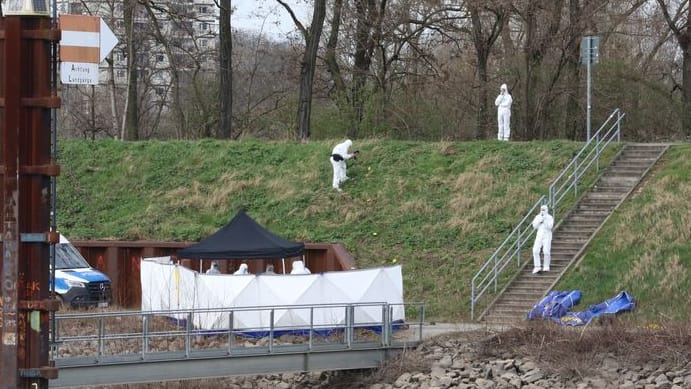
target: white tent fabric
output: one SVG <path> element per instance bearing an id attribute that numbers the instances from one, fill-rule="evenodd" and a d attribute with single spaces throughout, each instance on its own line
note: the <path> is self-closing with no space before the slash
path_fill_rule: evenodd
<path id="1" fill-rule="evenodd" d="M 230 312 L 221 312 L 213 310 L 234 308 L 232 329 L 250 331 L 267 330 L 271 323 L 270 308 L 279 306 L 287 308 L 274 310 L 274 328 L 306 329 L 311 324 L 318 328 L 338 327 L 346 324 L 346 304 L 356 304 L 353 312 L 355 326 L 382 322 L 382 303 L 391 304 L 392 321 L 405 321 L 403 301 L 402 270 L 400 265 L 389 267 L 331 272 L 301 275 L 209 275 L 200 273 L 158 258 L 141 260 L 142 311 L 169 310 L 194 310 L 193 325 L 200 329 L 229 329 Z M 306 307 L 319 304 L 339 304 L 339 306 L 323 306 L 313 309 Z M 370 305 L 365 303 L 379 303 Z"/>

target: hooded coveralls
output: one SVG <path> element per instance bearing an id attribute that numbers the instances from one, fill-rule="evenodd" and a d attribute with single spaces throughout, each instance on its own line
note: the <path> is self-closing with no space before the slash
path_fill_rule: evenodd
<path id="1" fill-rule="evenodd" d="M 539 215 L 535 216 L 532 223 L 533 228 L 536 229 L 536 238 L 533 247 L 534 268 L 533 273 L 538 273 L 540 270 L 545 271 L 549 271 L 550 267 L 552 230 L 554 225 L 554 219 L 548 212 L 548 207 L 543 204 Z M 541 248 L 544 256 L 544 260 L 541 268 L 540 261 L 540 252 Z"/>
<path id="2" fill-rule="evenodd" d="M 245 263 L 242 263 L 239 268 L 239 269 L 234 272 L 233 274 L 236 275 L 242 275 L 249 274 L 248 267 L 249 266 Z"/>
<path id="3" fill-rule="evenodd" d="M 495 104 L 497 107 L 498 133 L 498 140 L 508 141 L 510 136 L 510 121 L 512 100 L 512 96 L 508 93 L 507 84 L 502 84 L 500 88 L 500 93 L 495 100 Z"/>
<path id="4" fill-rule="evenodd" d="M 340 185 L 341 183 L 348 179 L 346 175 L 346 160 L 350 159 L 355 155 L 349 153 L 349 149 L 352 145 L 352 141 L 349 139 L 335 146 L 330 157 L 330 161 L 333 168 L 333 174 L 332 187 L 341 192 Z"/>
<path id="5" fill-rule="evenodd" d="M 295 260 L 292 265 L 292 269 L 290 274 L 311 274 L 310 270 L 304 265 L 303 261 L 299 260 Z"/>

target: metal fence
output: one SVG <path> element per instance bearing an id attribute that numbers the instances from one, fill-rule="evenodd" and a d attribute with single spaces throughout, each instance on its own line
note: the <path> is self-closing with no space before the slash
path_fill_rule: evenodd
<path id="1" fill-rule="evenodd" d="M 150 362 L 166 360 L 181 360 L 205 357 L 224 357 L 284 353 L 295 353 L 372 348 L 399 348 L 403 346 L 411 346 L 422 340 L 422 328 L 425 317 L 425 303 L 390 304 L 383 302 L 372 303 L 299 305 L 160 311 L 82 312 L 55 315 L 55 338 L 50 351 L 57 367 Z M 226 328 L 200 329 L 193 326 L 194 316 L 211 312 L 227 315 L 229 324 Z M 265 326 L 249 328 L 233 328 L 233 315 L 249 314 L 262 314 L 270 319 Z M 293 314 L 303 316 L 309 313 L 310 321 L 309 325 L 276 325 L 274 320 L 279 314 L 283 317 Z M 343 321 L 337 324 L 318 324 L 312 319 L 322 311 L 334 312 L 341 309 Z M 393 311 L 404 309 L 405 321 L 392 319 Z M 372 312 L 380 313 L 374 321 L 363 321 L 362 317 L 372 317 Z"/>
<path id="2" fill-rule="evenodd" d="M 617 107 L 598 130 L 574 157 L 570 163 L 566 166 L 549 187 L 548 193 L 536 201 L 517 225 L 484 264 L 472 279 L 471 294 L 471 319 L 475 320 L 475 312 L 477 304 L 491 292 L 495 294 L 502 287 L 524 266 L 521 256 L 521 252 L 525 245 L 532 240 L 535 233 L 531 225 L 532 219 L 541 205 L 548 204 L 553 213 L 555 221 L 569 210 L 565 205 L 567 196 L 572 195 L 576 200 L 585 177 L 595 174 L 599 171 L 602 154 L 614 141 L 619 142 L 621 138 L 621 123 L 624 115 Z M 510 264 L 515 262 L 515 267 L 508 268 Z"/>

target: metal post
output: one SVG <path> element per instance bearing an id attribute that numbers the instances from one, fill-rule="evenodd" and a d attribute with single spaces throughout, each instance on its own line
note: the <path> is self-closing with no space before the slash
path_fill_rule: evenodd
<path id="1" fill-rule="evenodd" d="M 309 351 L 312 351 L 313 347 L 313 335 L 315 330 L 314 325 L 314 307 L 310 305 L 310 327 L 309 331 L 308 348 Z"/>
<path id="2" fill-rule="evenodd" d="M 145 360 L 146 355 L 149 351 L 150 346 L 149 343 L 150 339 L 149 338 L 149 320 L 150 316 L 148 315 L 144 315 L 142 319 L 143 323 L 142 334 L 143 339 L 142 342 L 143 342 L 142 349 L 142 354 L 141 356 L 142 360 Z"/>
<path id="3" fill-rule="evenodd" d="M 591 46 L 591 39 L 585 39 L 586 45 L 586 50 L 589 56 L 586 61 L 587 85 L 587 108 L 586 131 L 586 142 L 590 142 L 591 132 L 591 62 L 590 55 L 592 47 Z"/>
<path id="4" fill-rule="evenodd" d="M 102 317 L 97 321 L 99 322 L 98 339 L 98 343 L 97 360 L 100 361 L 104 355 L 105 353 L 105 325 L 104 318 Z"/>
<path id="5" fill-rule="evenodd" d="M 234 313 L 232 310 L 229 314 L 229 351 L 228 349 L 229 354 L 232 354 L 232 350 L 234 346 L 234 336 L 233 332 L 234 324 Z"/>
<path id="6" fill-rule="evenodd" d="M 0 382 L 2 388 L 48 388 L 48 380 L 57 377 L 57 369 L 50 363 L 49 313 L 59 308 L 55 300 L 50 300 L 49 285 L 49 243 L 55 238 L 49 234 L 49 215 L 50 177 L 58 175 L 59 169 L 50 159 L 50 111 L 60 106 L 51 83 L 52 44 L 59 40 L 59 31 L 55 30 L 41 2 L 23 2 L 20 9 L 10 9 L 9 5 L 4 4 L 5 17 L 0 18 L 0 140 L 2 150 L 1 163 L 2 243 L 1 289 L 2 307 Z M 40 239 L 22 237 L 41 235 Z"/>
<path id="7" fill-rule="evenodd" d="M 268 341 L 268 345 L 269 353 L 273 353 L 273 347 L 274 327 L 275 313 L 275 309 L 272 308 L 270 311 L 270 325 L 268 337 L 269 337 Z"/>
<path id="8" fill-rule="evenodd" d="M 185 358 L 189 358 L 191 353 L 191 339 L 192 333 L 191 335 L 192 329 L 193 315 L 192 311 L 187 314 L 186 326 L 185 331 Z"/>
<path id="9" fill-rule="evenodd" d="M 589 142 L 591 138 L 591 65 L 599 62 L 598 54 L 599 50 L 599 36 L 584 36 L 581 42 L 581 61 L 586 65 L 587 79 L 587 107 L 586 130 L 586 141 Z"/>

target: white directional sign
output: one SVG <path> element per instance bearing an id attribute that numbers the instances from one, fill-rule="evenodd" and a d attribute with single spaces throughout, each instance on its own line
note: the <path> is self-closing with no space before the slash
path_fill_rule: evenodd
<path id="1" fill-rule="evenodd" d="M 94 85 L 98 84 L 99 74 L 99 64 L 118 43 L 117 38 L 107 25 L 100 17 L 79 15 L 61 15 L 59 21 L 61 32 L 61 38 L 59 50 L 60 62 L 60 76 L 63 84 L 85 84 Z"/>

